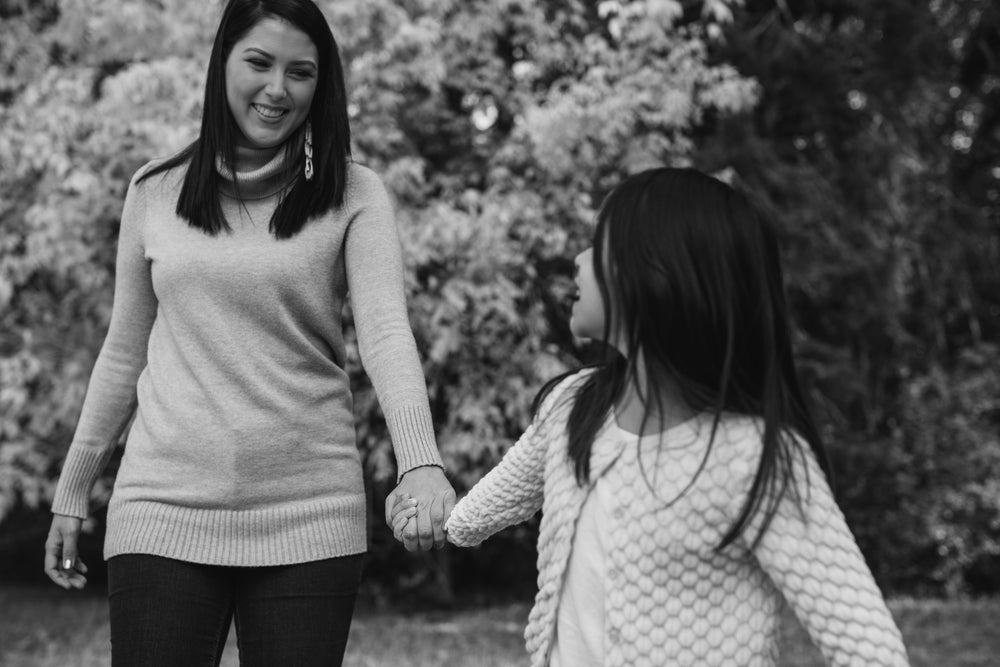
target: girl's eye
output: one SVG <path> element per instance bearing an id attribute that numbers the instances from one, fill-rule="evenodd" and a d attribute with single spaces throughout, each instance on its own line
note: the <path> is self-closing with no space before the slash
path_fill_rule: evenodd
<path id="1" fill-rule="evenodd" d="M 312 77 L 312 72 L 304 70 L 297 70 L 290 72 L 292 76 L 299 79 L 307 79 Z"/>
<path id="2" fill-rule="evenodd" d="M 250 59 L 246 61 L 256 68 L 261 69 L 266 68 L 268 64 L 264 61 L 260 59 Z"/>

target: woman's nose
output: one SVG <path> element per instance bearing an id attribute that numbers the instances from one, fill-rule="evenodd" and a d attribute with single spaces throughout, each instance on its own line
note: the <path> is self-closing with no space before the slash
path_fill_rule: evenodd
<path id="1" fill-rule="evenodd" d="M 283 99 L 287 94 L 285 87 L 283 74 L 276 74 L 269 78 L 265 91 L 266 94 L 273 99 L 278 100 Z"/>

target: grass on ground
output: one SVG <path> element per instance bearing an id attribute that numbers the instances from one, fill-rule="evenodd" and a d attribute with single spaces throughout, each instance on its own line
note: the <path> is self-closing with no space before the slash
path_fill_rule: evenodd
<path id="1" fill-rule="evenodd" d="M 526 664 L 522 633 L 529 606 L 521 604 L 448 612 L 438 611 L 407 614 L 360 609 L 353 621 L 345 667 L 450 666 L 505 667 Z M 92 593 L 67 593 L 54 587 L 4 585 L 0 590 L 0 664 L 11 667 L 103 667 L 110 664 L 107 605 L 104 597 Z M 913 667 L 987 667 L 1000 664 L 1000 634 L 995 630 L 1000 613 L 1000 600 L 970 601 L 896 600 L 889 605 L 903 633 Z M 783 624 L 781 667 L 821 667 L 824 663 L 806 635 L 790 615 Z M 222 663 L 223 667 L 238 666 L 235 638 L 231 634 Z"/>

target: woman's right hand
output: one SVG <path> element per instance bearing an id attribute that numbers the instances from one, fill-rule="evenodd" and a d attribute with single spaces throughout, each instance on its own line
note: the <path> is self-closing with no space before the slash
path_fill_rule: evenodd
<path id="1" fill-rule="evenodd" d="M 45 544 L 44 568 L 47 575 L 58 585 L 67 590 L 72 588 L 82 589 L 86 583 L 85 573 L 89 570 L 77 554 L 77 541 L 82 528 L 82 520 L 76 517 L 54 514 L 48 537 Z"/>

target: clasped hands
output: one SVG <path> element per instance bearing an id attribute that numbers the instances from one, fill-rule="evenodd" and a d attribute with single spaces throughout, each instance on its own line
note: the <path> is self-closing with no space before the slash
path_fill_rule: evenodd
<path id="1" fill-rule="evenodd" d="M 385 506 L 385 517 L 387 525 L 393 528 L 393 534 L 409 552 L 443 547 L 446 542 L 445 524 L 455 504 L 456 496 L 442 469 L 436 466 L 423 466 L 406 471 L 396 488 L 387 496 Z"/>

